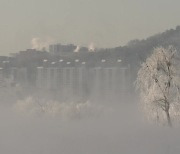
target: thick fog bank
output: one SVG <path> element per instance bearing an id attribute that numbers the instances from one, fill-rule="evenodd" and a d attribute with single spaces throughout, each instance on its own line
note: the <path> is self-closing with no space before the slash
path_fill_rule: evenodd
<path id="1" fill-rule="evenodd" d="M 114 154 L 118 153 L 129 154 L 133 153 L 136 154 L 169 154 L 167 153 L 179 154 L 180 150 L 179 146 L 180 138 L 179 127 L 173 128 L 171 129 L 167 127 L 157 126 L 150 124 L 143 120 L 143 116 L 136 103 L 121 103 L 112 106 L 108 105 L 103 106 L 99 111 L 99 105 L 97 105 L 98 110 L 94 110 L 88 116 L 81 113 L 81 117 L 75 118 L 66 118 L 66 120 L 62 119 L 58 113 L 56 116 L 50 116 L 42 114 L 38 115 L 39 114 L 31 115 L 25 113 L 29 111 L 21 113 L 14 109 L 14 106 L 9 107 L 1 105 L 0 114 L 0 119 L 1 123 L 0 128 L 0 153 L 9 154 L 13 153 L 14 154 L 67 154 Z M 96 104 L 93 104 L 93 108 L 95 108 Z M 95 116 L 92 114 L 95 113 Z"/>

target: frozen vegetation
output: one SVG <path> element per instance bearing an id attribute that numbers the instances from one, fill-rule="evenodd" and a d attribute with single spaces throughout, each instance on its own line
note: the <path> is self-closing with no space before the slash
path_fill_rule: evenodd
<path id="1" fill-rule="evenodd" d="M 15 111 L 24 115 L 37 116 L 43 116 L 58 117 L 62 119 L 63 120 L 76 119 L 87 118 L 93 116 L 99 116 L 102 111 L 102 106 L 98 105 L 95 106 L 94 104 L 89 102 L 90 101 L 84 102 L 69 102 L 61 103 L 57 101 L 50 100 L 36 99 L 32 97 L 28 97 L 23 100 L 18 100 L 16 104 L 15 102 L 14 108 L 14 112 Z"/>
<path id="2" fill-rule="evenodd" d="M 179 101 L 180 91 L 179 62 L 179 57 L 175 48 L 171 46 L 167 47 L 169 48 L 158 47 L 160 48 L 155 48 L 153 53 L 142 65 L 139 71 L 138 72 L 138 77 L 136 83 L 137 87 L 140 91 L 142 103 L 142 105 L 149 118 L 156 120 L 158 122 L 162 122 L 167 121 L 168 125 L 172 127 L 172 120 L 175 119 L 179 119 L 180 111 L 180 105 Z"/>

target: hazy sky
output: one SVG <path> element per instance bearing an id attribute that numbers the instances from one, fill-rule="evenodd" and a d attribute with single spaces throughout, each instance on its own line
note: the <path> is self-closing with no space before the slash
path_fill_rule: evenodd
<path id="1" fill-rule="evenodd" d="M 27 48 L 31 48 L 31 40 L 34 38 L 38 38 L 48 40 L 55 42 L 59 42 L 64 44 L 71 43 L 88 46 L 92 42 L 98 47 L 113 47 L 126 44 L 128 41 L 137 38 L 145 38 L 156 33 L 161 32 L 167 29 L 174 28 L 180 24 L 180 20 L 179 16 L 180 12 L 179 8 L 180 4 L 180 0 L 0 0 L 0 54 L 7 54 L 12 52 L 16 52 L 20 50 L 24 50 Z"/>

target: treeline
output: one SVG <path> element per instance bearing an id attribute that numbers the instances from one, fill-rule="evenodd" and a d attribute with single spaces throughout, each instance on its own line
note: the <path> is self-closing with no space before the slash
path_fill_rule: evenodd
<path id="1" fill-rule="evenodd" d="M 116 48 L 101 49 L 97 52 L 91 53 L 85 53 L 83 56 L 83 53 L 78 56 L 83 57 L 85 57 L 89 62 L 93 64 L 98 63 L 101 59 L 105 59 L 109 61 L 115 62 L 118 58 L 122 60 L 122 65 L 126 65 L 127 67 L 128 63 L 131 67 L 133 77 L 136 77 L 136 73 L 139 68 L 140 64 L 150 55 L 155 47 L 157 47 L 161 46 L 166 47 L 170 45 L 173 45 L 180 53 L 180 26 L 178 26 L 174 29 L 171 29 L 166 31 L 147 38 L 147 39 L 140 40 L 136 39 L 137 40 L 131 40 L 127 45 L 123 46 L 115 47 Z"/>

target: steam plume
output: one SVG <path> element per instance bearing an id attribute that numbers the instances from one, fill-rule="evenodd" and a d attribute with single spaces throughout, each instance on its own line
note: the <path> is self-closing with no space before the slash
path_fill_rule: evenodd
<path id="1" fill-rule="evenodd" d="M 80 46 L 77 46 L 75 50 L 73 51 L 75 52 L 79 52 L 80 48 Z"/>
<path id="2" fill-rule="evenodd" d="M 95 47 L 93 42 L 91 42 L 88 47 L 88 50 L 91 51 L 95 51 Z"/>
<path id="3" fill-rule="evenodd" d="M 41 50 L 46 49 L 48 48 L 49 44 L 53 43 L 54 41 L 52 38 L 48 37 L 44 39 L 38 38 L 40 37 L 34 37 L 36 38 L 32 38 L 31 42 L 32 48 L 33 49 Z"/>

